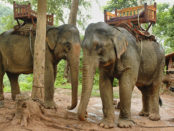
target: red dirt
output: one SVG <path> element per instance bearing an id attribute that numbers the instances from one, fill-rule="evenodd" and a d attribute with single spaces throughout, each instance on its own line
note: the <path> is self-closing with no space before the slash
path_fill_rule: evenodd
<path id="1" fill-rule="evenodd" d="M 55 101 L 58 105 L 58 109 L 56 110 L 52 110 L 44 109 L 42 113 L 52 120 L 54 123 L 51 122 L 51 121 L 40 118 L 31 118 L 35 116 L 33 116 L 28 120 L 28 124 L 27 127 L 19 125 L 13 124 L 12 119 L 13 121 L 15 110 L 15 103 L 11 98 L 11 93 L 5 93 L 5 95 L 4 108 L 0 108 L 0 131 L 58 131 L 65 130 L 76 131 L 81 130 L 96 131 L 107 130 L 109 129 L 104 129 L 99 127 L 97 124 L 102 118 L 102 112 L 101 99 L 98 97 L 92 97 L 88 106 L 88 117 L 87 121 L 79 121 L 77 118 L 76 114 L 77 108 L 71 111 L 69 111 L 65 108 L 70 104 L 71 95 L 70 94 L 71 90 L 65 89 L 60 89 L 60 88 L 55 90 Z M 132 114 L 132 120 L 134 121 L 138 124 L 131 128 L 127 129 L 122 129 L 115 126 L 116 127 L 108 130 L 110 131 L 114 131 L 116 130 L 121 131 L 125 131 L 129 130 L 134 131 L 173 131 L 174 127 L 167 128 L 144 128 L 137 125 L 148 126 L 174 126 L 174 96 L 169 95 L 165 94 L 161 95 L 161 97 L 163 101 L 163 105 L 160 109 L 161 120 L 159 121 L 151 121 L 146 117 L 142 117 L 137 115 L 141 109 L 142 104 L 141 99 L 141 93 L 135 88 L 133 93 L 132 100 L 132 106 L 131 110 Z M 119 115 L 119 110 L 115 109 L 116 120 L 117 120 Z M 114 91 L 118 91 L 118 88 L 114 88 Z M 117 125 L 117 121 L 116 122 Z"/>

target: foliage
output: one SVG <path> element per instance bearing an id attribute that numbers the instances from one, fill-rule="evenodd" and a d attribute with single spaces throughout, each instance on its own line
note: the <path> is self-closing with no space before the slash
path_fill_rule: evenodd
<path id="1" fill-rule="evenodd" d="M 31 74 L 27 75 L 20 75 L 19 78 L 19 82 L 20 90 L 23 91 L 31 91 L 32 86 L 33 76 L 34 75 Z M 3 81 L 4 87 L 4 91 L 7 92 L 11 92 L 11 89 L 9 81 L 7 75 L 5 75 Z"/>
<path id="2" fill-rule="evenodd" d="M 18 24 L 17 23 L 14 19 L 12 15 L 7 15 L 9 16 L 5 16 L 1 18 L 1 22 L 3 26 L 2 27 L 1 29 L 0 27 L 0 31 L 3 32 L 11 29 L 15 26 L 14 25 Z"/>
<path id="3" fill-rule="evenodd" d="M 105 10 L 112 11 L 116 9 L 121 9 L 129 7 L 138 6 L 138 1 L 136 0 L 110 0 L 106 3 L 108 4 L 104 7 Z M 142 2 L 142 4 L 147 3 L 147 0 L 141 0 Z M 151 0 L 151 2 L 154 2 L 156 0 Z"/>
<path id="4" fill-rule="evenodd" d="M 5 7 L 2 3 L 0 6 L 0 19 L 1 17 L 0 22 L 0 33 L 11 28 L 13 26 L 11 26 L 14 21 L 13 22 L 12 13 L 12 9 L 9 7 Z"/>
<path id="5" fill-rule="evenodd" d="M 168 4 L 160 4 L 156 7 L 158 8 L 157 17 L 157 22 L 153 27 L 153 32 L 157 37 L 159 41 L 164 43 L 164 48 L 165 46 L 166 53 L 172 53 L 170 52 L 174 51 L 174 6 L 170 8 Z"/>
<path id="6" fill-rule="evenodd" d="M 119 9 L 126 8 L 132 6 L 137 6 L 137 0 L 128 0 L 130 1 L 126 0 L 109 0 L 107 3 L 107 4 L 104 8 L 109 11 L 113 11 L 115 9 Z"/>
<path id="7" fill-rule="evenodd" d="M 71 4 L 71 0 L 47 0 L 47 12 L 50 14 L 54 13 L 54 24 L 56 25 L 60 25 L 62 23 L 68 23 L 68 18 L 70 10 Z M 80 0 L 79 3 L 79 7 L 77 21 L 78 26 L 82 28 L 83 30 L 86 23 L 85 19 L 89 19 L 90 17 L 90 15 L 86 12 L 87 13 L 82 13 L 82 11 L 84 11 L 90 8 L 91 5 L 90 2 L 89 2 L 85 0 Z M 37 9 L 37 0 L 30 0 L 32 7 L 32 9 L 36 11 Z M 25 4 L 29 3 L 27 2 L 29 1 L 21 0 L 16 0 L 16 3 Z M 13 1 L 15 0 L 1 0 L 8 3 L 13 4 Z"/>

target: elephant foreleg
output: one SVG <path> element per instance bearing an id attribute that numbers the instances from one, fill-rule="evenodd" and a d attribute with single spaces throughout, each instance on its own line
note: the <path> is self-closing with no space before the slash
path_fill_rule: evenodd
<path id="1" fill-rule="evenodd" d="M 56 108 L 56 105 L 53 99 L 54 97 L 54 89 L 55 73 L 54 68 L 53 64 L 52 64 L 48 62 L 46 62 L 45 77 L 45 89 L 44 102 L 44 106 L 47 108 Z"/>
<path id="2" fill-rule="evenodd" d="M 131 106 L 131 100 L 132 92 L 135 84 L 136 78 L 131 74 L 134 74 L 129 71 L 125 71 L 127 72 L 124 72 L 121 76 L 119 80 L 119 86 L 120 102 L 120 113 L 118 123 L 118 127 L 120 127 L 127 128 L 132 126 L 133 124 L 133 122 L 131 120 L 131 114 L 130 110 Z"/>
<path id="3" fill-rule="evenodd" d="M 10 81 L 11 86 L 12 98 L 14 101 L 15 99 L 17 94 L 20 94 L 20 90 L 18 82 L 18 76 L 20 75 L 16 74 L 13 74 L 8 72 L 7 75 Z"/>
<path id="4" fill-rule="evenodd" d="M 100 88 L 100 93 L 102 101 L 104 118 L 103 119 L 100 123 L 99 125 L 102 127 L 106 128 L 110 128 L 114 127 L 115 119 L 114 111 L 113 100 L 113 90 L 112 86 L 113 78 L 110 78 L 107 73 L 103 72 L 105 71 L 100 71 L 100 81 L 99 79 L 100 86 L 99 84 Z"/>

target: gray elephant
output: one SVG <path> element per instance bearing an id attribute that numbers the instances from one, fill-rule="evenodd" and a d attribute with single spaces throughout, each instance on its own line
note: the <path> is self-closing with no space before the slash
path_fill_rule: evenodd
<path id="1" fill-rule="evenodd" d="M 44 105 L 48 108 L 54 108 L 55 104 L 53 99 L 54 93 L 54 82 L 56 77 L 57 69 L 57 65 L 61 59 L 66 59 L 70 64 L 71 79 L 72 89 L 72 103 L 69 109 L 75 108 L 77 104 L 78 78 L 79 59 L 80 53 L 80 38 L 78 29 L 72 25 L 67 24 L 57 27 L 47 27 L 46 38 L 46 67 L 45 74 L 46 72 L 45 86 Z M 3 91 L 3 77 L 5 73 L 6 73 L 10 81 L 11 86 L 12 98 L 14 100 L 16 95 L 20 93 L 20 90 L 18 82 L 18 76 L 23 73 L 24 74 L 28 74 L 33 72 L 33 50 L 35 35 L 32 37 L 22 35 L 18 34 L 13 31 L 8 31 L 0 34 L 0 100 L 4 100 Z"/>
<path id="2" fill-rule="evenodd" d="M 161 84 L 165 58 L 163 49 L 157 42 L 146 40 L 141 41 L 143 42 L 137 42 L 134 36 L 125 29 L 118 27 L 117 29 L 102 22 L 98 22 L 100 23 L 90 24 L 85 31 L 85 36 L 83 42 L 81 46 L 83 50 L 83 70 L 82 91 L 80 103 L 78 109 L 78 116 L 80 120 L 85 120 L 85 116 L 87 107 L 93 84 L 95 69 L 99 66 L 99 85 L 100 93 L 102 101 L 103 109 L 103 119 L 99 125 L 105 128 L 110 128 L 114 127 L 115 119 L 113 103 L 113 81 L 114 77 L 119 79 L 120 110 L 120 113 L 118 122 L 118 126 L 127 128 L 132 126 L 133 122 L 131 119 L 131 97 L 133 89 L 135 85 L 139 88 L 142 94 L 142 98 L 143 106 L 141 111 L 138 115 L 145 116 L 149 116 L 149 119 L 154 120 L 160 120 L 159 110 L 159 106 L 158 102 L 159 98 L 159 91 Z"/>

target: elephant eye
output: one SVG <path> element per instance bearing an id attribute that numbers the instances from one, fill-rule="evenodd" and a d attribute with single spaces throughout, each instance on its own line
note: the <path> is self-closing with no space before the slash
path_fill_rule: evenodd
<path id="1" fill-rule="evenodd" d="M 66 42 L 65 44 L 64 42 L 65 47 L 64 51 L 68 52 L 71 48 L 71 46 L 70 42 Z"/>

